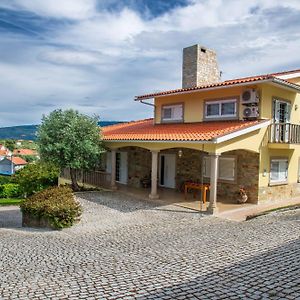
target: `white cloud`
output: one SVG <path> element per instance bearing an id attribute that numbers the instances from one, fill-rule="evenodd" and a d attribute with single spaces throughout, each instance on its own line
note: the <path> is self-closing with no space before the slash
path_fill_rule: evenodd
<path id="1" fill-rule="evenodd" d="M 300 2 L 295 0 L 262 0 L 245 1 L 229 0 L 192 0 L 187 7 L 178 7 L 162 15 L 146 20 L 136 11 L 125 7 L 118 11 L 96 10 L 96 0 L 60 0 L 58 5 L 56 0 L 3 0 L 0 5 L 16 10 L 21 9 L 30 11 L 44 18 L 67 19 L 56 26 L 45 28 L 44 39 L 28 38 L 21 41 L 20 36 L 14 36 L 9 39 L 0 36 L 0 54 L 6 63 L 0 65 L 0 90 L 10 105 L 5 106 L 5 116 L 0 114 L 0 126 L 14 121 L 7 117 L 13 106 L 23 107 L 24 102 L 35 110 L 22 111 L 20 123 L 31 118 L 33 123 L 38 122 L 42 113 L 46 113 L 56 107 L 74 107 L 86 113 L 98 113 L 104 119 L 131 119 L 149 117 L 152 109 L 133 102 L 133 97 L 138 94 L 160 90 L 181 87 L 181 52 L 183 47 L 197 43 L 216 49 L 224 79 L 300 67 L 300 59 L 298 54 L 300 46 Z"/>
<path id="2" fill-rule="evenodd" d="M 4 1 L 0 5 L 13 9 L 20 9 L 32 12 L 38 15 L 46 17 L 57 18 L 80 19 L 85 19 L 90 17 L 94 15 L 95 10 L 96 0 L 12 0 L 1 0 Z"/>

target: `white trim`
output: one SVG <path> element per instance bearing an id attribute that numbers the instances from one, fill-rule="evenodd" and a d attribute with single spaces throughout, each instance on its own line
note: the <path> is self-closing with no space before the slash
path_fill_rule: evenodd
<path id="1" fill-rule="evenodd" d="M 296 72 L 296 73 L 287 74 L 283 75 L 280 75 L 276 76 L 276 77 L 284 80 L 289 79 L 300 77 L 300 72 Z"/>
<path id="2" fill-rule="evenodd" d="M 288 182 L 288 177 L 289 161 L 288 157 L 284 158 L 271 158 L 270 161 L 270 166 L 269 183 L 270 185 L 279 184 L 283 184 Z M 282 162 L 286 163 L 285 177 L 286 177 L 283 181 L 282 178 L 276 179 L 278 180 L 273 180 L 271 179 L 272 173 L 272 163 L 274 162 L 278 162 L 278 163 Z M 280 170 L 280 164 L 279 166 L 279 172 Z M 281 173 L 280 171 L 279 174 Z"/>
<path id="3" fill-rule="evenodd" d="M 204 114 L 205 112 L 204 118 L 207 119 L 215 119 L 220 118 L 220 119 L 224 118 L 233 117 L 237 117 L 237 102 L 238 102 L 236 98 L 228 99 L 224 99 L 220 98 L 220 100 L 208 101 L 210 100 L 208 100 L 204 102 L 205 110 Z M 234 103 L 235 107 L 234 108 L 234 114 L 223 114 L 222 116 L 222 104 L 224 103 Z M 207 115 L 207 106 L 213 104 L 218 104 L 219 106 L 218 114 L 216 115 Z"/>
<path id="4" fill-rule="evenodd" d="M 220 143 L 240 136 L 251 132 L 268 126 L 271 124 L 271 120 L 268 120 L 266 121 L 253 126 L 242 129 L 232 133 L 226 134 L 226 135 L 215 138 L 212 140 L 216 143 Z"/>

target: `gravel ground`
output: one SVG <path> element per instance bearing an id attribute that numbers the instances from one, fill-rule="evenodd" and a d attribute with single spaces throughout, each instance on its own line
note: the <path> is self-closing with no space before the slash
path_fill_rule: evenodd
<path id="1" fill-rule="evenodd" d="M 300 299 L 300 210 L 273 213 L 245 222 L 237 223 L 193 212 L 174 206 L 164 206 L 131 198 L 117 193 L 101 192 L 76 194 L 84 208 L 82 221 L 73 227 L 62 231 L 56 231 L 20 228 L 20 214 L 16 208 L 0 208 L 0 299 Z"/>

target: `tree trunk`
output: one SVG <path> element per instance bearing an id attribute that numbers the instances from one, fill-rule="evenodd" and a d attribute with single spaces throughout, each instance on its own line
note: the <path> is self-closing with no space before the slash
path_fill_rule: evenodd
<path id="1" fill-rule="evenodd" d="M 76 175 L 76 170 L 71 168 L 70 169 L 70 174 L 72 185 L 73 192 L 74 190 L 75 192 L 80 190 L 79 186 L 77 182 Z"/>

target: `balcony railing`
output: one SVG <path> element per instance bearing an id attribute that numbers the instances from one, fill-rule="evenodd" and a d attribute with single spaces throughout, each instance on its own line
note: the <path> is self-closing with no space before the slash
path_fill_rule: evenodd
<path id="1" fill-rule="evenodd" d="M 300 125 L 288 123 L 274 123 L 270 125 L 269 130 L 269 142 L 272 143 L 277 143 L 296 144 L 300 144 Z"/>
<path id="2" fill-rule="evenodd" d="M 111 174 L 106 172 L 93 170 L 87 171 L 89 170 L 77 170 L 76 173 L 76 177 L 79 183 L 87 184 L 98 187 L 106 187 L 110 186 Z M 66 168 L 62 170 L 61 171 L 60 177 L 66 179 L 71 180 L 70 171 L 68 168 Z"/>

